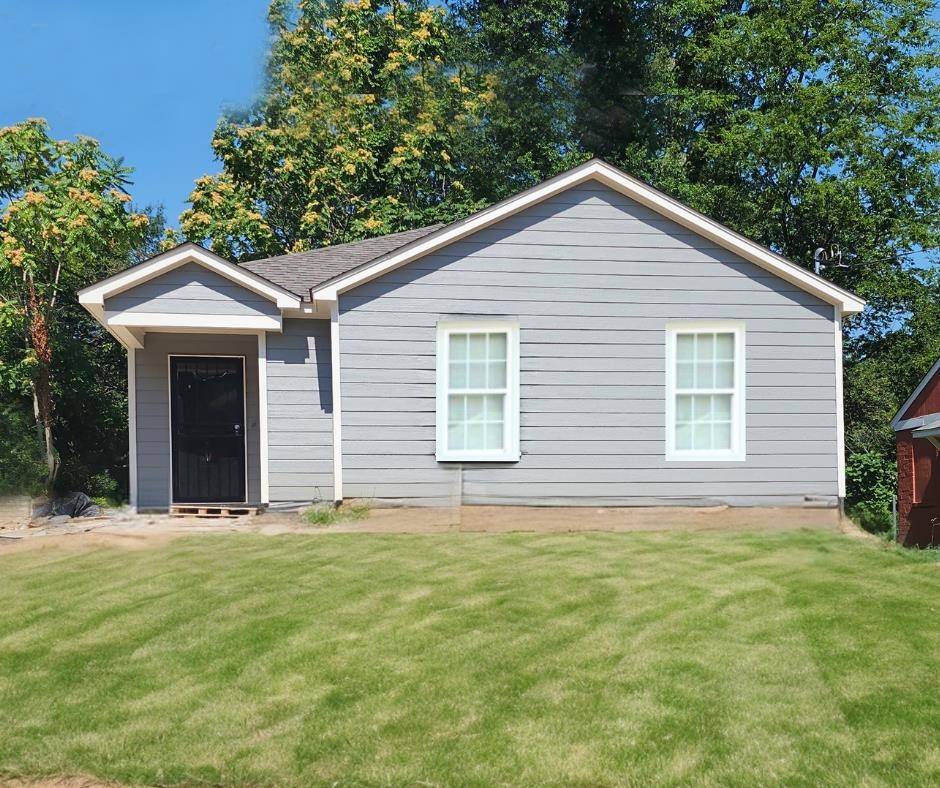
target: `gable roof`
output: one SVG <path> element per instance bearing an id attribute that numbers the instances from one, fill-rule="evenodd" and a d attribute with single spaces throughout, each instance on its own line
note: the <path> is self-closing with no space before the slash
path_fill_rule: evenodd
<path id="1" fill-rule="evenodd" d="M 332 302 L 343 292 L 433 252 L 579 184 L 593 180 L 603 184 L 689 229 L 840 309 L 842 316 L 860 312 L 865 308 L 864 300 L 713 220 L 621 170 L 599 159 L 593 159 L 588 162 L 468 217 L 425 234 L 377 258 L 354 266 L 311 289 L 313 300 Z"/>
<path id="2" fill-rule="evenodd" d="M 300 300 L 296 295 L 277 284 L 216 255 L 196 243 L 186 242 L 136 265 L 130 267 L 79 291 L 78 301 L 95 314 L 102 309 L 106 298 L 111 297 L 162 274 L 189 263 L 195 263 L 215 272 L 239 285 L 272 301 L 280 308 L 299 308 Z"/>
<path id="3" fill-rule="evenodd" d="M 940 372 L 940 359 L 938 359 L 923 378 L 910 396 L 904 403 L 898 411 L 891 423 L 892 427 L 897 431 L 905 428 L 906 422 L 914 420 L 904 420 L 904 416 L 934 377 Z M 918 421 L 922 421 L 923 417 L 919 417 Z"/>
<path id="4" fill-rule="evenodd" d="M 345 273 L 384 256 L 442 228 L 444 224 L 435 224 L 429 226 L 368 239 L 241 263 L 241 267 L 253 272 L 298 295 L 308 297 L 312 289 Z"/>

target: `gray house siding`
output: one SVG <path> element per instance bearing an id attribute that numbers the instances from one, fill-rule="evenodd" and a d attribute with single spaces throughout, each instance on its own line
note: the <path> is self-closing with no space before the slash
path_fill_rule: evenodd
<path id="1" fill-rule="evenodd" d="M 267 337 L 268 430 L 269 436 L 269 490 L 271 503 L 305 502 L 312 500 L 332 500 L 333 493 L 332 450 L 332 393 L 330 335 L 329 320 L 286 319 L 282 334 L 269 333 Z"/>
<path id="2" fill-rule="evenodd" d="M 275 304 L 261 296 L 196 263 L 189 263 L 176 268 L 162 275 L 107 299 L 105 306 L 106 311 L 122 311 L 145 314 L 159 313 L 178 314 L 257 316 L 277 317 L 280 313 Z"/>
<path id="3" fill-rule="evenodd" d="M 835 502 L 837 491 L 834 307 L 607 188 L 591 183 L 556 196 L 471 237 L 343 294 L 340 299 L 344 496 L 417 504 L 483 503 L 621 505 L 673 504 L 794 505 Z M 439 463 L 435 460 L 435 340 L 438 321 L 473 316 L 512 318 L 520 324 L 521 460 L 515 464 Z M 746 460 L 742 462 L 665 462 L 665 326 L 669 320 L 735 319 L 746 323 Z"/>
<path id="4" fill-rule="evenodd" d="M 260 469 L 259 450 L 257 336 L 148 333 L 144 348 L 135 352 L 136 413 L 138 509 L 166 509 L 170 502 L 171 473 L 170 465 L 169 398 L 168 355 L 232 355 L 245 357 L 246 402 L 247 419 L 246 450 L 249 503 L 260 502 Z"/>

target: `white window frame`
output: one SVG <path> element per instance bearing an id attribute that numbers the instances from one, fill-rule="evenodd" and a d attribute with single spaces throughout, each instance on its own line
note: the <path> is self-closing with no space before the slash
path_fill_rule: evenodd
<path id="1" fill-rule="evenodd" d="M 471 319 L 440 321 L 437 326 L 436 365 L 436 460 L 440 462 L 514 462 L 520 460 L 519 419 L 520 406 L 519 383 L 519 327 L 517 321 L 505 320 Z M 450 335 L 462 333 L 505 333 L 507 337 L 507 361 L 503 421 L 503 448 L 496 450 L 453 450 L 448 447 L 449 397 Z M 494 390 L 486 391 L 480 389 L 480 393 L 499 393 Z"/>
<path id="2" fill-rule="evenodd" d="M 665 405 L 666 427 L 665 461 L 700 462 L 736 462 L 746 460 L 746 381 L 745 358 L 745 325 L 743 321 L 677 321 L 666 324 L 666 400 Z M 733 389 L 729 392 L 732 396 L 731 413 L 732 417 L 731 436 L 731 448 L 719 450 L 681 450 L 676 448 L 676 398 L 678 393 L 676 383 L 677 341 L 678 335 L 728 333 L 734 334 L 735 349 Z"/>

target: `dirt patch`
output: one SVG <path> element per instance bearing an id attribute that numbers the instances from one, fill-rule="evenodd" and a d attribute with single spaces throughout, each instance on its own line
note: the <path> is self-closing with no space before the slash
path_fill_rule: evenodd
<path id="1" fill-rule="evenodd" d="M 818 508 L 740 508 L 718 507 L 700 508 L 676 507 L 619 508 L 467 506 L 452 508 L 373 508 L 364 519 L 318 526 L 308 524 L 299 513 L 273 512 L 230 520 L 198 520 L 156 515 L 123 515 L 86 532 L 36 534 L 30 529 L 20 530 L 18 539 L 0 539 L 0 551 L 81 550 L 92 548 L 144 549 L 159 546 L 179 537 L 206 534 L 252 533 L 267 536 L 302 534 L 313 536 L 335 533 L 425 534 L 455 532 L 487 533 L 534 532 L 557 533 L 595 531 L 622 532 L 722 530 L 749 530 L 772 531 L 808 528 L 837 531 L 841 528 L 857 536 L 857 530 L 834 509 Z"/>
<path id="2" fill-rule="evenodd" d="M 833 508 L 627 507 L 620 508 L 467 506 L 447 509 L 373 509 L 365 520 L 328 526 L 324 531 L 339 532 L 425 533 L 447 531 L 499 533 L 518 532 L 649 531 L 720 530 L 790 530 L 806 528 L 838 530 L 841 520 L 839 511 Z"/>
<path id="3" fill-rule="evenodd" d="M 26 496 L 2 496 L 0 500 L 0 531 L 25 527 L 29 521 L 31 512 L 31 499 Z"/>
<path id="4" fill-rule="evenodd" d="M 118 783 L 103 782 L 93 777 L 68 776 L 54 777 L 31 780 L 16 778 L 5 778 L 0 775 L 0 788 L 121 788 Z"/>

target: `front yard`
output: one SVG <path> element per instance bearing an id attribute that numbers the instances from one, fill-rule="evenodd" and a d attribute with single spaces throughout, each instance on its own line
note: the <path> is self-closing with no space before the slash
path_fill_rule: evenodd
<path id="1" fill-rule="evenodd" d="M 489 785 L 500 784 L 908 785 L 940 782 L 940 567 L 928 560 L 829 532 L 611 534 L 222 536 L 191 537 L 141 550 L 62 548 L 0 554 L 0 776 L 90 775 L 126 783 L 224 785 Z"/>

